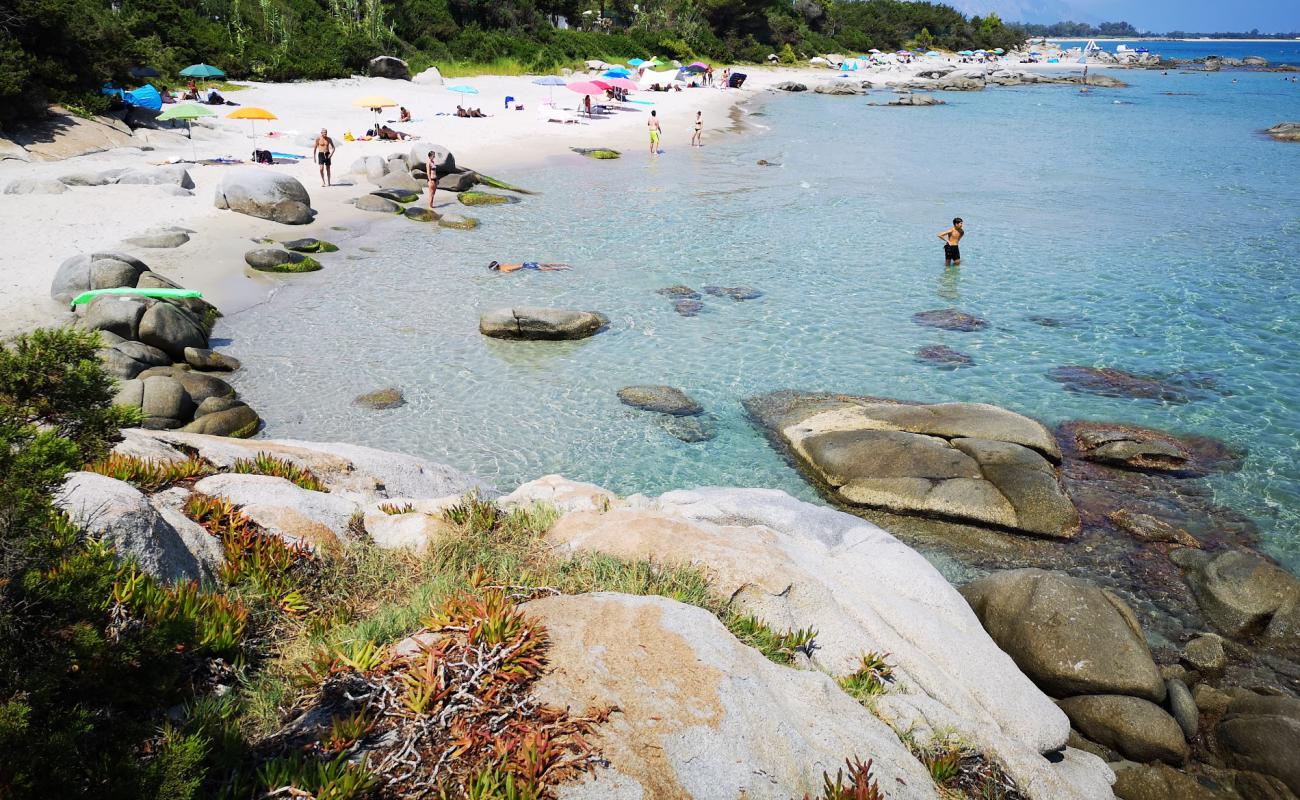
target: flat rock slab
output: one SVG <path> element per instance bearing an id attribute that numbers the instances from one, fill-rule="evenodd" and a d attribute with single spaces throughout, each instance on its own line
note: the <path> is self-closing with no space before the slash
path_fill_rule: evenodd
<path id="1" fill-rule="evenodd" d="M 617 394 L 622 403 L 637 409 L 675 416 L 693 416 L 703 413 L 703 407 L 683 391 L 674 387 L 663 385 L 639 385 L 621 388 Z"/>
<path id="2" fill-rule="evenodd" d="M 1060 424 L 1057 431 L 1064 448 L 1084 460 L 1133 471 L 1171 474 L 1180 477 L 1191 477 L 1240 470 L 1246 455 L 1244 450 L 1217 439 L 1201 435 L 1181 436 L 1156 429 L 1130 425 L 1090 421 L 1071 421 Z"/>
<path id="3" fill-rule="evenodd" d="M 355 398 L 354 404 L 374 410 L 385 410 L 399 408 L 407 403 L 400 388 L 390 387 L 365 393 Z"/>
<path id="4" fill-rule="evenodd" d="M 304 238 L 289 240 L 282 243 L 282 245 L 285 249 L 296 252 L 309 253 L 321 253 L 336 252 L 339 248 L 335 245 L 326 241 L 308 237 Z"/>
<path id="5" fill-rule="evenodd" d="M 607 160 L 616 159 L 621 157 L 621 152 L 610 148 L 582 148 L 574 147 L 570 149 L 574 152 L 589 158 L 600 160 Z"/>
<path id="6" fill-rule="evenodd" d="M 401 212 L 402 208 L 398 203 L 390 199 L 373 194 L 363 196 L 357 199 L 354 206 L 359 210 L 381 213 L 395 214 Z"/>
<path id="7" fill-rule="evenodd" d="M 1070 538 L 1080 531 L 1080 516 L 1061 486 L 1055 465 L 1062 454 L 1052 434 L 1039 422 L 992 405 L 958 403 L 925 405 L 811 396 L 803 411 L 796 398 L 782 414 L 758 416 L 782 445 L 789 447 L 797 463 L 840 502 L 897 513 L 941 518 L 1050 537 Z M 761 398 L 746 402 L 752 411 L 763 403 Z"/>
<path id="8" fill-rule="evenodd" d="M 126 239 L 123 243 L 136 247 L 152 249 L 167 249 L 179 247 L 191 240 L 187 232 L 181 231 L 159 231 L 150 232 Z"/>
<path id="9" fill-rule="evenodd" d="M 744 286 L 727 287 L 710 285 L 703 288 L 704 293 L 716 297 L 730 299 L 739 302 L 761 298 L 763 293 L 754 287 Z"/>
<path id="10" fill-rule="evenodd" d="M 567 340 L 587 338 L 596 334 L 608 324 L 607 318 L 596 312 L 537 307 L 517 307 L 491 310 L 481 316 L 479 328 L 483 335 L 495 338 L 521 340 Z"/>
<path id="11" fill-rule="evenodd" d="M 518 198 L 512 196 L 478 191 L 463 191 L 458 194 L 458 200 L 462 205 L 472 206 L 514 204 L 519 202 Z"/>

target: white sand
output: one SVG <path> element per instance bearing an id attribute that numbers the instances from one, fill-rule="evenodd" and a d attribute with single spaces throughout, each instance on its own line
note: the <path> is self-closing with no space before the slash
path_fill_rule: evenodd
<path id="1" fill-rule="evenodd" d="M 324 126 L 339 145 L 334 158 L 334 181 L 357 183 L 324 188 L 311 161 L 262 167 L 294 176 L 308 189 L 318 216 L 310 226 L 285 226 L 213 207 L 214 188 L 231 166 L 188 166 L 196 187 L 193 197 L 176 197 L 155 186 L 74 187 L 58 195 L 0 195 L 0 231 L 0 337 L 67 319 L 67 311 L 48 298 L 48 287 L 61 261 L 81 252 L 123 249 L 184 286 L 198 290 L 228 312 L 259 302 L 280 285 L 280 279 L 246 269 L 242 257 L 254 238 L 269 236 L 279 239 L 313 236 L 338 242 L 385 218 L 357 211 L 344 201 L 375 188 L 347 171 L 360 156 L 410 151 L 411 143 L 342 141 L 345 130 L 361 136 L 375 117 L 351 101 L 367 95 L 385 95 L 408 107 L 416 121 L 391 126 L 452 150 L 459 164 L 510 181 L 510 166 L 565 153 L 572 147 L 610 146 L 624 151 L 624 157 L 649 157 L 645 124 L 651 107 L 659 113 L 667 148 L 688 146 L 696 110 L 704 112 L 705 143 L 733 128 L 730 109 L 784 80 L 798 80 L 813 86 L 838 74 L 827 69 L 743 68 L 749 78 L 743 90 L 695 89 L 668 93 L 638 92 L 631 99 L 653 101 L 655 106 L 628 105 L 629 110 L 577 124 L 548 123 L 548 116 L 570 116 L 578 96 L 564 88 L 533 85 L 534 76 L 448 79 L 448 85 L 470 84 L 480 94 L 460 95 L 446 89 L 378 78 L 356 78 L 293 84 L 256 84 L 227 96 L 241 105 L 268 108 L 279 120 L 257 123 L 257 147 L 279 152 L 311 155 L 310 138 Z M 0 187 L 19 177 L 55 178 L 69 173 L 151 165 L 170 160 L 227 156 L 248 160 L 252 147 L 249 122 L 218 118 L 197 125 L 193 143 L 178 134 L 162 134 L 152 151 L 124 148 L 53 163 L 0 162 Z M 124 247 L 120 241 L 153 228 L 175 225 L 195 231 L 190 242 L 175 250 Z M 466 119 L 447 116 L 459 103 L 481 108 L 490 119 Z M 884 78 L 904 80 L 924 65 L 916 64 L 884 71 Z M 525 111 L 503 110 L 506 95 L 524 103 Z M 553 112 L 542 105 L 551 95 L 563 111 Z M 455 204 L 453 194 L 439 194 L 438 205 Z M 852 76 L 879 80 L 882 73 L 861 71 Z M 382 118 L 397 119 L 397 109 L 388 109 Z M 287 133 L 275 139 L 266 135 L 270 130 Z M 217 108 L 223 115 L 235 107 Z"/>

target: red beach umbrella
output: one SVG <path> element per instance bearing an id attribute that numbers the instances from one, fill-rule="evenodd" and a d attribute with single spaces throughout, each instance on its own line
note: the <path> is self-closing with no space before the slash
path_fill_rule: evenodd
<path id="1" fill-rule="evenodd" d="M 601 80 L 593 80 L 589 82 L 594 86 L 598 87 L 602 90 L 607 90 L 612 88 L 612 84 Z"/>

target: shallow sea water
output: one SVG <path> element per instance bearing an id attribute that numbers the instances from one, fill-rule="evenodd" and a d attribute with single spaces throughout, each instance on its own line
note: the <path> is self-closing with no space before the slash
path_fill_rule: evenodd
<path id="1" fill-rule="evenodd" d="M 870 108 L 890 97 L 773 96 L 754 106 L 746 133 L 710 136 L 705 149 L 688 148 L 689 120 L 665 119 L 666 153 L 627 152 L 618 162 L 567 157 L 498 177 L 541 192 L 516 205 L 472 210 L 484 224 L 475 232 L 442 231 L 400 219 L 371 236 L 375 254 L 352 249 L 324 259 L 327 270 L 297 279 L 269 303 L 224 320 L 217 332 L 246 366 L 233 380 L 266 420 L 265 436 L 350 441 L 413 453 L 460 467 L 505 488 L 552 471 L 628 493 L 717 484 L 782 488 L 806 499 L 817 496 L 746 418 L 741 399 L 779 389 L 830 390 L 919 400 L 994 402 L 1053 423 L 1074 418 L 1116 420 L 1218 436 L 1251 451 L 1243 471 L 1214 479 L 1218 500 L 1257 519 L 1268 550 L 1300 568 L 1300 379 L 1297 375 L 1300 221 L 1300 145 L 1272 141 L 1258 131 L 1282 120 L 1300 119 L 1300 87 L 1275 74 L 1172 74 L 1120 72 L 1135 88 L 1080 93 L 1072 87 L 1023 87 L 944 95 L 945 108 Z M 1213 378 L 1219 389 L 1184 405 L 1074 394 L 1046 376 L 1053 367 L 1072 364 L 1115 367 L 1141 373 L 1190 370 Z M 583 342 L 534 344 L 490 341 L 476 332 L 480 312 L 509 304 L 600 310 L 611 318 L 610 330 Z M 620 405 L 617 389 L 640 383 L 667 383 L 687 390 L 706 407 L 719 432 L 713 441 L 688 445 L 666 433 L 653 416 Z M 675 284 L 757 287 L 765 296 L 743 303 L 706 296 L 704 313 L 684 319 L 656 289 Z M 917 326 L 912 314 L 952 305 L 993 322 L 984 332 L 954 333 Z M 961 270 L 944 270 L 937 234 L 957 214 L 968 222 Z M 975 357 L 974 367 L 945 371 L 915 361 L 917 347 L 941 343 Z M 405 391 L 407 406 L 380 413 L 353 406 L 355 395 L 391 384 Z M 570 272 L 497 274 L 484 269 L 490 260 L 568 261 Z M 1064 325 L 1044 328 L 1029 317 L 1057 317 Z"/>

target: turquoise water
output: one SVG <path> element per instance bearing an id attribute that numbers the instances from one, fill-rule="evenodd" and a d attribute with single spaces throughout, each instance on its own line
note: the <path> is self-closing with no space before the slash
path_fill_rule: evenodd
<path id="1" fill-rule="evenodd" d="M 1104 50 L 1114 53 L 1118 45 L 1123 44 L 1130 48 L 1143 47 L 1167 59 L 1194 59 L 1214 55 L 1226 58 L 1242 59 L 1249 56 L 1260 56 L 1268 59 L 1271 64 L 1287 64 L 1300 65 L 1300 41 L 1294 40 L 1263 41 L 1259 42 L 1225 40 L 1166 41 L 1110 40 L 1095 40 Z M 1049 40 L 1066 48 L 1086 46 L 1087 40 L 1054 40 Z"/>
<path id="2" fill-rule="evenodd" d="M 376 254 L 347 249 L 265 305 L 227 319 L 219 330 L 246 366 L 234 380 L 267 420 L 266 436 L 348 440 L 410 452 L 459 466 L 505 487 L 553 471 L 632 493 L 708 484 L 780 487 L 807 499 L 816 496 L 743 416 L 742 398 L 781 388 L 828 390 L 934 401 L 989 401 L 1053 422 L 1085 416 L 1211 434 L 1250 448 L 1244 471 L 1215 481 L 1218 499 L 1257 518 L 1271 551 L 1300 567 L 1300 383 L 1294 365 L 1299 346 L 1300 145 L 1272 141 L 1258 132 L 1279 121 L 1300 118 L 1300 87 L 1272 74 L 1168 75 L 1130 71 L 1134 89 L 1081 93 L 1069 87 L 1028 87 L 946 95 L 949 106 L 928 109 L 870 108 L 869 99 L 775 94 L 762 104 L 744 135 L 714 135 L 701 151 L 687 147 L 688 121 L 665 119 L 667 153 L 655 160 L 638 151 L 610 163 L 569 156 L 501 177 L 542 192 L 513 206 L 476 210 L 484 225 L 477 232 L 439 231 L 403 220 L 383 226 Z M 1183 405 L 1072 394 L 1046 377 L 1050 368 L 1071 364 L 1118 367 L 1136 372 L 1192 371 L 1213 377 L 1219 389 Z M 480 311 L 524 303 L 598 310 L 612 318 L 610 330 L 582 343 L 491 342 L 476 333 Z M 614 397 L 618 387 L 664 382 L 686 389 L 708 408 L 719 433 L 713 441 L 686 445 Z M 766 296 L 742 303 L 708 297 L 702 315 L 683 319 L 655 289 L 678 283 L 757 286 Z M 918 327 L 912 313 L 952 305 L 992 321 L 981 333 L 953 333 Z M 968 221 L 962 268 L 945 272 L 936 235 L 957 214 Z M 977 366 L 948 372 L 915 362 L 913 352 L 940 343 L 974 356 Z M 361 410 L 350 402 L 360 392 L 391 385 L 403 388 L 409 405 L 387 413 Z M 569 261 L 571 272 L 494 274 L 483 268 L 491 260 Z M 1035 325 L 1032 314 L 1060 318 L 1061 328 Z"/>

